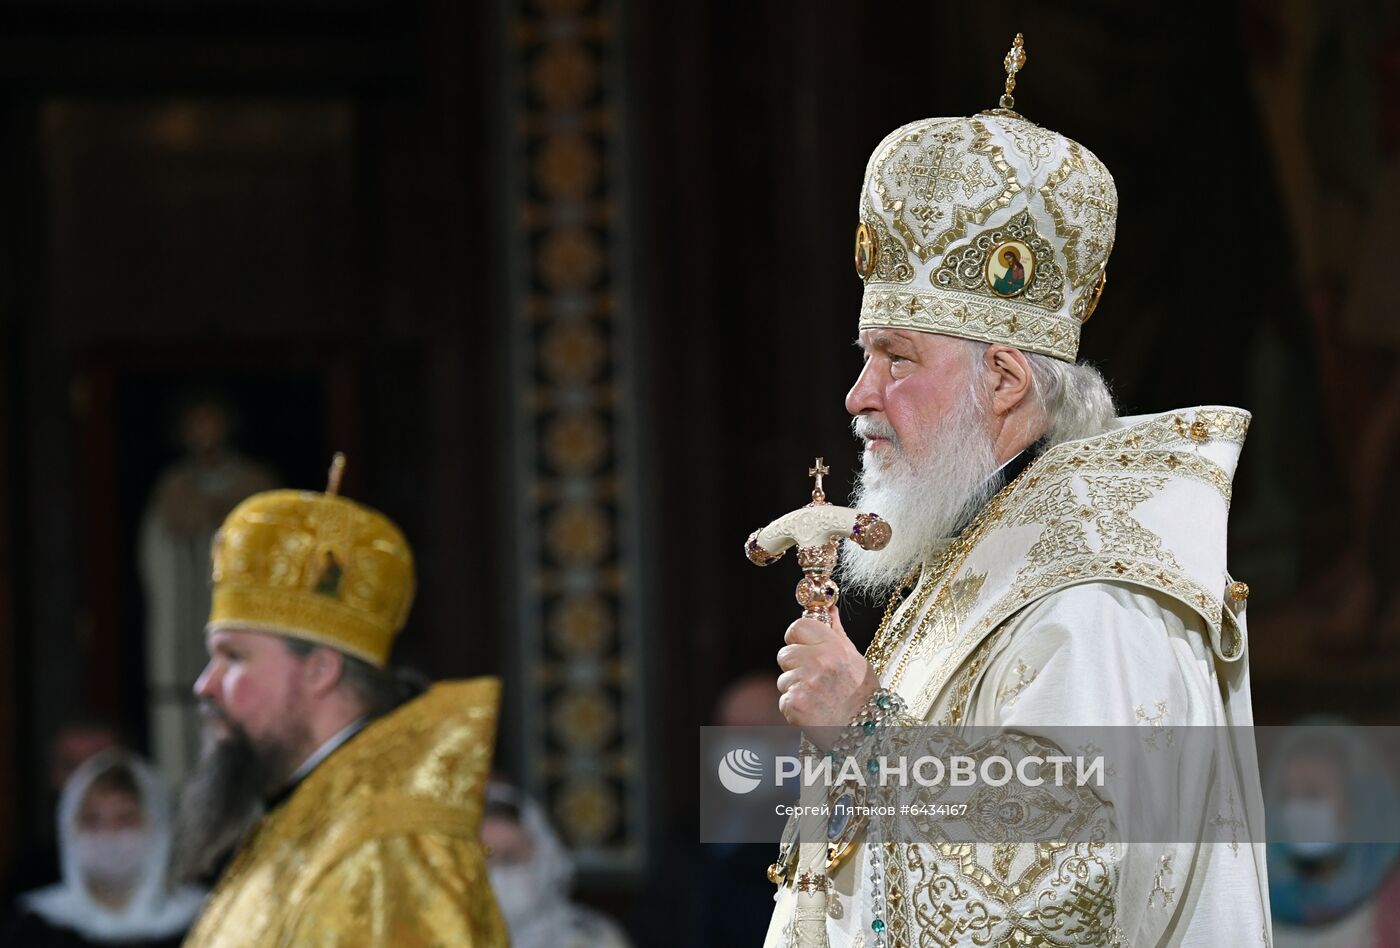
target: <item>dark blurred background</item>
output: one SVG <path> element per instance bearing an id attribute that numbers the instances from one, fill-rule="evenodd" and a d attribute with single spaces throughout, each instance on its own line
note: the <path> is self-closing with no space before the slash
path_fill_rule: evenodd
<path id="1" fill-rule="evenodd" d="M 812 456 L 825 455 L 839 497 L 858 460 L 841 401 L 860 364 L 853 343 L 861 288 L 850 261 L 858 192 L 868 153 L 889 130 L 918 117 L 967 114 L 995 105 L 1010 38 L 1023 31 L 1030 60 L 1015 92 L 1021 113 L 1094 149 L 1117 178 L 1121 218 L 1104 301 L 1085 330 L 1081 355 L 1104 368 L 1127 415 L 1203 403 L 1239 404 L 1256 414 L 1236 481 L 1230 569 L 1250 584 L 1256 718 L 1282 724 L 1316 711 L 1393 724 L 1400 662 L 1395 476 L 1400 418 L 1400 272 L 1388 257 L 1400 211 L 1400 23 L 1390 5 L 1232 2 L 1133 10 L 1109 1 L 1003 6 L 615 0 L 196 0 L 6 0 L 0 13 L 0 868 L 52 820 L 46 779 L 54 734 L 79 714 L 116 722 L 134 745 L 154 754 L 153 707 L 173 698 L 151 669 L 152 622 L 138 552 L 160 478 L 181 462 L 180 413 L 203 399 L 227 414 L 227 449 L 280 485 L 321 489 L 332 450 L 349 453 L 346 491 L 402 523 L 417 552 L 421 591 L 395 660 L 443 677 L 496 673 L 508 684 L 498 767 L 540 800 L 579 858 L 582 897 L 620 917 L 640 944 L 703 944 L 706 886 L 695 878 L 697 726 L 718 721 L 720 695 L 747 671 L 768 672 L 793 609 L 790 576 L 756 572 L 739 553 L 748 531 L 805 500 Z M 863 644 L 876 617 L 857 605 L 847 626 Z M 761 887 L 767 853 L 745 869 Z"/>

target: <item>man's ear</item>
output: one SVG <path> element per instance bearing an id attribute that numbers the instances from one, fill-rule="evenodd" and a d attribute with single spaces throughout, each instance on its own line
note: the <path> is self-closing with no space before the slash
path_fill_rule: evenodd
<path id="1" fill-rule="evenodd" d="M 991 392 L 991 405 L 993 414 L 1000 416 L 1009 414 L 1031 395 L 1033 386 L 1030 364 L 1025 354 L 1018 349 L 1000 345 L 990 345 L 984 354 L 984 366 L 994 379 Z"/>
<path id="2" fill-rule="evenodd" d="M 323 697 L 331 692 L 340 682 L 344 669 L 344 658 L 339 652 L 331 648 L 318 646 L 308 655 L 304 664 L 304 672 L 306 685 L 311 694 L 317 697 Z"/>

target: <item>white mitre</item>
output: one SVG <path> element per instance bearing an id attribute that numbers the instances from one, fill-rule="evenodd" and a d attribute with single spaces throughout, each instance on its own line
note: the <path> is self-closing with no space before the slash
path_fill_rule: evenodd
<path id="1" fill-rule="evenodd" d="M 869 159 L 861 195 L 855 253 L 856 270 L 866 282 L 859 327 L 913 329 L 1008 345 L 1068 361 L 1075 361 L 1081 324 L 1091 316 L 1105 282 L 1105 268 L 1113 243 L 1118 203 L 1114 179 L 1090 150 L 1011 111 L 1009 93 L 1000 108 L 973 117 L 926 118 L 899 128 L 882 141 Z"/>

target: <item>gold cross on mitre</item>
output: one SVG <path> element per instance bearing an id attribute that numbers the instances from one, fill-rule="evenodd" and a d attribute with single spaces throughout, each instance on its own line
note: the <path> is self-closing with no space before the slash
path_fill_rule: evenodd
<path id="1" fill-rule="evenodd" d="M 825 465 L 823 457 L 817 457 L 814 462 L 814 466 L 809 469 L 808 474 L 815 479 L 815 486 L 812 492 L 812 504 L 825 504 L 825 494 L 823 488 L 823 477 L 830 473 L 830 469 Z"/>
<path id="2" fill-rule="evenodd" d="M 1004 59 L 1004 67 L 1007 74 L 1004 93 L 1000 99 L 1000 108 L 1013 111 L 1015 102 L 1012 93 L 1016 84 L 1016 76 L 1026 63 L 1026 55 L 1023 34 L 1017 33 L 1010 49 Z"/>

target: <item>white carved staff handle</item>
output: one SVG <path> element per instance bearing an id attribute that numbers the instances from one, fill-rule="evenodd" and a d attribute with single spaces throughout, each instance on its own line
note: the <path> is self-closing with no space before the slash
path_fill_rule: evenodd
<path id="1" fill-rule="evenodd" d="M 826 503 L 820 480 L 828 472 L 820 457 L 810 473 L 817 481 L 811 504 L 789 513 L 750 535 L 745 544 L 746 557 L 756 565 L 765 566 L 780 559 L 790 547 L 797 546 L 798 563 L 805 573 L 796 590 L 796 599 L 804 608 L 803 617 L 830 624 L 829 608 L 837 602 L 839 590 L 831 576 L 837 562 L 840 540 L 850 538 L 865 550 L 879 550 L 888 544 L 892 534 L 890 525 L 874 513 L 861 513 L 852 509 Z"/>

